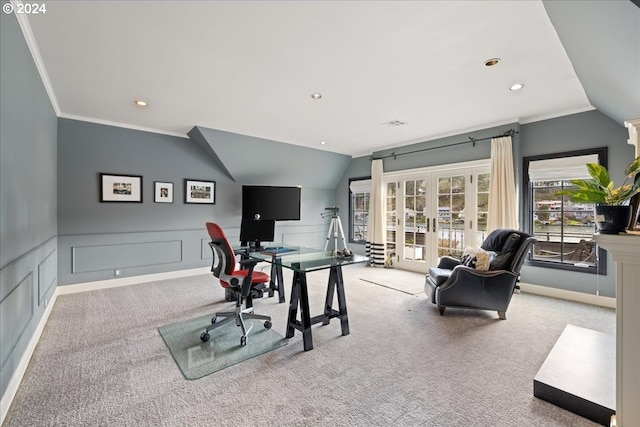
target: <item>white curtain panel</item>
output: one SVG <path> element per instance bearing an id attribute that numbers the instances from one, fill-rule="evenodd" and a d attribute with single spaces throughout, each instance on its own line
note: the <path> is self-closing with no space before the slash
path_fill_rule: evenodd
<path id="1" fill-rule="evenodd" d="M 378 267 L 384 267 L 385 263 L 386 244 L 385 221 L 385 189 L 383 181 L 383 163 L 382 159 L 372 160 L 371 171 L 371 190 L 369 204 L 369 209 L 366 238 L 366 254 L 371 258 L 370 265 Z"/>
<path id="2" fill-rule="evenodd" d="M 491 142 L 491 168 L 490 189 L 488 203 L 487 234 L 498 228 L 519 229 L 519 224 L 517 213 L 517 202 L 512 150 L 512 140 L 510 136 L 505 137 L 493 138 Z"/>

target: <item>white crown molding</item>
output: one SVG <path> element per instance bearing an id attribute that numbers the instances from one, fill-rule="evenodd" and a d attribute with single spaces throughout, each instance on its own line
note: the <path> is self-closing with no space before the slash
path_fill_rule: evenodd
<path id="1" fill-rule="evenodd" d="M 639 138 L 640 130 L 640 118 L 636 119 L 630 120 L 623 122 L 628 129 L 629 135 L 629 139 L 627 140 L 628 144 L 635 146 L 635 155 L 636 157 L 640 155 L 640 136 Z"/>
<path id="2" fill-rule="evenodd" d="M 48 95 L 56 116 L 60 116 L 60 108 L 54 91 L 47 73 L 46 68 L 43 62 L 36 42 L 34 37 L 26 14 L 21 14 L 15 13 L 16 17 L 34 61 L 46 91 Z M 23 3 L 18 0 L 10 0 L 16 10 L 17 6 L 16 5 Z"/>
<path id="3" fill-rule="evenodd" d="M 189 138 L 187 134 L 180 133 L 176 132 L 172 132 L 151 128 L 106 120 L 63 113 L 62 113 L 57 116 L 63 118 L 87 122 L 123 128 L 165 135 L 178 137 L 183 138 Z"/>
<path id="4" fill-rule="evenodd" d="M 544 115 L 536 116 L 529 117 L 520 121 L 521 124 L 527 124 L 547 120 L 556 118 L 580 113 L 595 110 L 596 108 L 592 106 L 585 107 L 576 109 L 563 111 L 561 112 Z"/>

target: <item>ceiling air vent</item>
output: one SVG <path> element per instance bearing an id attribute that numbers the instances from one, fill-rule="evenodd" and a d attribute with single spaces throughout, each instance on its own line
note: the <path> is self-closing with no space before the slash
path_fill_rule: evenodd
<path id="1" fill-rule="evenodd" d="M 396 127 L 407 124 L 408 123 L 397 119 L 395 119 L 388 122 L 383 123 L 384 126 L 392 127 Z"/>

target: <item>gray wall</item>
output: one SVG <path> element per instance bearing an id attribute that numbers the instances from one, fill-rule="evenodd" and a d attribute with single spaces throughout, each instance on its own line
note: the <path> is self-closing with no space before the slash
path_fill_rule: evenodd
<path id="1" fill-rule="evenodd" d="M 640 117 L 640 0 L 604 1 L 542 0 L 545 10 L 564 48 L 570 59 L 577 76 L 591 103 L 597 109 L 620 124 L 627 120 Z"/>
<path id="2" fill-rule="evenodd" d="M 1 14 L 0 18 L 0 103 L 0 307 L 0 395 L 4 396 L 9 382 L 36 329 L 57 284 L 56 199 L 56 117 L 14 14 Z"/>
<path id="3" fill-rule="evenodd" d="M 613 179 L 620 184 L 624 179 L 624 169 L 632 159 L 634 154 L 633 147 L 627 143 L 628 135 L 627 129 L 596 110 L 523 125 L 502 126 L 485 130 L 393 149 L 375 153 L 376 156 L 406 152 L 465 141 L 470 137 L 478 139 L 500 134 L 511 128 L 518 130 L 519 134 L 514 137 L 514 162 L 517 189 L 521 206 L 524 195 L 522 188 L 522 158 L 528 156 L 546 154 L 597 147 L 608 147 L 609 168 Z M 604 296 L 615 296 L 615 266 L 608 255 L 608 275 L 598 275 L 529 266 L 524 266 L 522 270 L 522 282 L 592 294 L 598 293 Z M 470 143 L 443 149 L 437 149 L 383 160 L 385 172 L 490 158 L 490 142 L 478 142 L 474 148 Z M 344 226 L 348 224 L 348 179 L 370 175 L 370 157 L 354 158 L 336 188 L 336 197 Z M 360 253 L 364 253 L 364 246 L 351 244 L 350 248 Z M 525 224 L 522 209 L 520 209 L 520 223 Z"/>
<path id="4" fill-rule="evenodd" d="M 58 128 L 58 214 L 59 284 L 63 285 L 115 278 L 115 269 L 120 269 L 122 277 L 201 267 L 210 265 L 211 251 L 207 244 L 209 240 L 204 224 L 208 221 L 220 223 L 233 243 L 238 242 L 241 208 L 241 185 L 232 181 L 213 159 L 203 153 L 200 147 L 189 139 L 60 118 Z M 327 226 L 319 214 L 325 207 L 334 204 L 334 191 L 303 186 L 301 220 L 277 222 L 275 240 L 293 244 L 317 246 L 323 244 Z M 100 203 L 99 198 L 99 175 L 105 173 L 139 175 L 143 176 L 143 203 Z M 215 205 L 184 204 L 184 178 L 216 182 Z M 174 182 L 174 204 L 154 203 L 154 181 Z"/>
<path id="5" fill-rule="evenodd" d="M 193 141 L 214 159 L 228 175 L 237 183 L 251 185 L 258 183 L 265 185 L 298 185 L 333 190 L 351 160 L 351 156 L 260 138 L 196 126 L 188 134 Z M 251 152 L 251 157 L 245 154 Z"/>

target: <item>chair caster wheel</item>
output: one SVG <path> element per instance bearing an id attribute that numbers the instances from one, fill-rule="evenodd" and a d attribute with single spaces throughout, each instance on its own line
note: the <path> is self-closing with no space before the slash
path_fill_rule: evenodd
<path id="1" fill-rule="evenodd" d="M 272 326 L 272 322 L 267 320 L 266 322 L 265 320 L 264 326 L 266 329 L 270 329 Z"/>
<path id="2" fill-rule="evenodd" d="M 200 335 L 200 339 L 204 342 L 205 342 L 209 341 L 210 337 L 210 334 L 206 332 L 205 332 Z"/>
<path id="3" fill-rule="evenodd" d="M 211 320 L 211 324 L 215 324 L 217 320 L 217 316 L 214 316 Z"/>
<path id="4" fill-rule="evenodd" d="M 242 336 L 240 340 L 240 344 L 241 346 L 245 346 L 247 341 L 247 340 L 246 336 Z"/>

